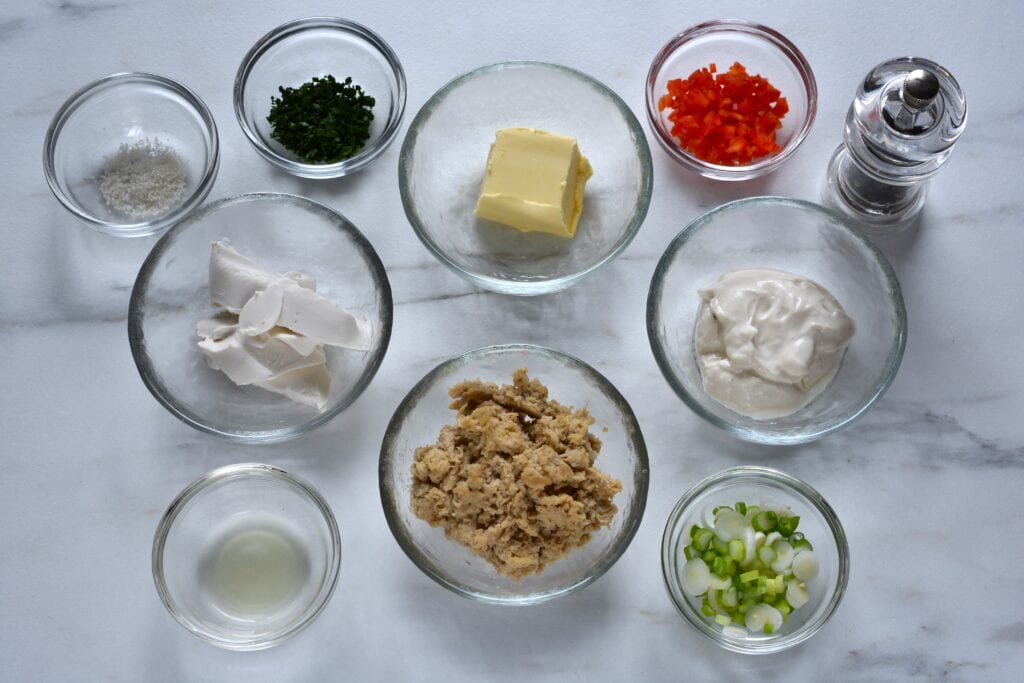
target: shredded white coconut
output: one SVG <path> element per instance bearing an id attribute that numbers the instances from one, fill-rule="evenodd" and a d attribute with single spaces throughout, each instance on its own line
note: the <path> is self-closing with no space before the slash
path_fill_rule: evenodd
<path id="1" fill-rule="evenodd" d="M 114 211 L 134 219 L 143 219 L 166 213 L 184 193 L 187 177 L 184 163 L 175 151 L 156 139 L 146 139 L 131 144 L 123 143 L 117 152 L 106 159 L 100 178 L 99 189 L 106 204 Z"/>

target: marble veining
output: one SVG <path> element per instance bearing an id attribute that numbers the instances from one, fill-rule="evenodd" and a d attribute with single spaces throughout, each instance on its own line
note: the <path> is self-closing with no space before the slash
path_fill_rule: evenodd
<path id="1" fill-rule="evenodd" d="M 882 0 L 822 6 L 783 3 L 620 5 L 532 0 L 487 8 L 465 0 L 434 4 L 354 2 L 332 7 L 310 2 L 148 0 L 132 3 L 80 1 L 0 4 L 0 112 L 7 134 L 0 174 L 3 207 L 0 279 L 0 383 L 6 390 L 0 418 L 0 681 L 445 680 L 627 681 L 1018 680 L 1024 668 L 1024 505 L 1024 403 L 1021 331 L 1024 108 L 1003 67 L 1017 63 L 1024 4 L 930 3 L 912 32 Z M 210 200 L 252 191 L 291 191 L 334 206 L 360 228 L 376 248 L 388 272 L 396 307 L 391 345 L 376 377 L 360 399 L 330 423 L 295 441 L 261 447 L 238 446 L 198 432 L 173 417 L 152 398 L 138 376 L 127 342 L 126 312 L 135 275 L 156 238 L 118 240 L 86 231 L 53 199 L 42 176 L 41 149 L 49 119 L 67 96 L 92 79 L 130 69 L 180 78 L 207 102 L 220 128 L 222 163 Z M 902 53 L 924 55 L 948 67 L 964 86 L 970 109 L 967 131 L 932 188 L 918 228 L 879 242 L 901 280 L 910 320 L 906 356 L 892 388 L 861 421 L 818 442 L 786 449 L 742 443 L 704 423 L 679 400 L 662 378 L 648 346 L 644 318 L 649 281 L 663 250 L 688 221 L 723 202 L 760 193 L 817 199 L 856 84 L 874 64 Z M 645 518 L 630 548 L 606 575 L 578 594 L 529 609 L 481 606 L 447 592 L 418 571 L 393 541 L 381 510 L 376 476 L 380 439 L 395 407 L 415 382 L 444 358 L 476 346 L 516 341 L 548 345 L 580 356 L 608 377 L 634 407 L 651 455 L 651 483 Z M 506 297 L 477 288 L 438 263 L 417 239 L 400 207 L 396 163 L 408 123 L 437 87 L 470 68 L 507 59 L 541 59 L 583 69 L 619 93 L 646 130 L 654 165 L 654 194 L 645 223 L 632 244 L 612 263 L 563 292 L 538 298 Z M 219 651 L 190 636 L 169 617 L 153 590 L 149 561 L 152 534 L 165 507 L 182 487 L 214 466 L 260 460 L 293 470 L 319 487 L 339 518 L 343 547 L 341 582 L 331 603 L 310 629 L 272 651 L 243 655 Z M 682 622 L 665 594 L 658 555 L 665 519 L 683 491 L 713 471 L 740 464 L 768 464 L 806 479 L 826 496 L 845 526 L 852 557 L 849 589 L 833 620 L 808 643 L 779 655 L 748 659 L 716 648 Z M 323 184 L 284 176 L 257 157 L 236 125 L 230 91 L 240 58 L 257 38 L 284 20 L 336 12 L 372 27 L 388 40 L 406 67 L 409 89 L 406 121 L 393 147 L 357 176 Z M 781 30 L 802 49 L 816 72 L 820 93 L 817 123 L 798 154 L 774 175 L 750 183 L 724 184 L 700 180 L 671 162 L 646 129 L 642 86 L 651 57 L 674 32 L 720 15 L 743 15 Z"/>

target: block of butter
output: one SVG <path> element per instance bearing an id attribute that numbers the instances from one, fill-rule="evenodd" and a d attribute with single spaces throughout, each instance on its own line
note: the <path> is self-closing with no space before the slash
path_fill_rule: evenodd
<path id="1" fill-rule="evenodd" d="M 581 153 L 574 138 L 529 128 L 506 128 L 498 131 L 490 150 L 484 179 L 475 212 L 477 216 L 526 231 L 540 231 L 571 238 L 575 233 L 582 207 L 585 182 L 592 176 L 591 165 Z"/>

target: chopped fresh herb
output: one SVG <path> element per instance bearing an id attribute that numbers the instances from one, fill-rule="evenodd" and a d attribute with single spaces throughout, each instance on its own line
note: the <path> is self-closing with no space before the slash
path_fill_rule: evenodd
<path id="1" fill-rule="evenodd" d="M 316 77 L 296 88 L 279 87 L 280 97 L 271 96 L 271 110 L 267 119 L 273 128 L 271 136 L 304 162 L 318 164 L 335 163 L 354 156 L 364 147 L 370 136 L 370 127 L 374 117 L 372 110 L 376 99 L 365 94 L 360 86 L 352 83 L 351 76 L 339 83 L 332 74 L 322 78 Z"/>

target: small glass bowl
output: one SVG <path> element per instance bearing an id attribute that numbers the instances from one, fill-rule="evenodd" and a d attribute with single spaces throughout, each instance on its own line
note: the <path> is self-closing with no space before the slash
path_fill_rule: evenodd
<path id="1" fill-rule="evenodd" d="M 338 178 L 362 169 L 383 153 L 393 140 L 400 126 L 406 102 L 406 78 L 401 64 L 391 47 L 373 31 L 355 22 L 333 17 L 313 17 L 287 22 L 259 39 L 242 60 L 234 83 L 234 106 L 237 119 L 246 137 L 261 156 L 279 168 L 295 176 L 316 179 Z M 370 138 L 355 156 L 331 164 L 314 164 L 303 162 L 271 137 L 272 128 L 268 120 L 272 96 L 279 96 L 279 87 L 298 87 L 312 78 L 333 75 L 339 82 L 348 77 L 368 95 L 375 98 Z"/>
<path id="2" fill-rule="evenodd" d="M 627 247 L 643 223 L 651 199 L 652 165 L 646 138 L 632 111 L 612 90 L 584 73 L 562 66 L 537 62 L 508 62 L 482 67 L 454 79 L 432 96 L 415 117 L 403 144 L 399 164 L 399 184 L 404 210 L 415 232 L 430 252 L 455 273 L 479 286 L 505 294 L 536 295 L 564 289 L 608 263 Z M 491 145 L 499 128 L 529 127 L 576 138 L 581 152 L 592 164 L 593 175 L 586 184 L 582 211 L 575 236 L 569 239 L 539 232 L 525 232 L 474 216 Z"/>
<path id="3" fill-rule="evenodd" d="M 533 345 L 513 344 L 475 349 L 443 362 L 417 383 L 400 403 L 389 423 L 382 443 L 379 465 L 380 490 L 385 516 L 396 540 L 415 565 L 436 582 L 458 594 L 485 603 L 508 605 L 536 604 L 577 591 L 595 581 L 613 565 L 629 545 L 641 521 L 646 504 L 649 475 L 648 455 L 640 429 L 630 405 L 607 379 L 580 360 L 557 351 Z M 575 408 L 586 407 L 595 420 L 590 430 L 603 442 L 594 466 L 621 481 L 622 489 L 612 501 L 619 507 L 609 527 L 596 531 L 588 543 L 547 566 L 542 572 L 516 581 L 498 573 L 489 563 L 413 514 L 410 502 L 413 464 L 416 448 L 436 442 L 442 426 L 455 423 L 455 411 L 449 409 L 449 389 L 459 381 L 476 379 L 509 385 L 514 371 L 524 367 L 550 390 L 550 399 Z"/>
<path id="4" fill-rule="evenodd" d="M 809 131 L 816 115 L 817 85 L 811 68 L 804 56 L 789 40 L 773 29 L 751 22 L 740 20 L 716 20 L 693 26 L 674 37 L 661 49 L 652 62 L 646 81 L 646 103 L 650 127 L 669 156 L 686 168 L 711 179 L 730 181 L 749 180 L 773 171 L 794 153 Z M 658 101 L 668 90 L 668 80 L 687 78 L 695 70 L 715 63 L 719 73 L 723 73 L 736 61 L 742 62 L 750 75 L 762 75 L 787 99 L 790 109 L 782 120 L 782 127 L 776 131 L 779 151 L 740 166 L 719 165 L 703 161 L 681 147 L 671 133 L 672 124 L 668 117 L 670 110 L 659 111 Z"/>
<path id="5" fill-rule="evenodd" d="M 755 197 L 728 203 L 705 214 L 686 226 L 668 246 L 653 275 L 647 302 L 647 329 L 652 351 L 665 378 L 680 398 L 699 416 L 732 435 L 751 442 L 788 445 L 812 441 L 847 426 L 865 414 L 890 386 L 900 365 L 906 343 L 907 318 L 899 283 L 888 261 L 852 222 L 814 203 L 782 197 Z M 832 293 L 858 328 L 846 351 L 838 371 L 826 389 L 798 412 L 778 418 L 759 419 L 742 415 L 720 403 L 705 392 L 694 346 L 694 326 L 699 308 L 698 290 L 713 285 L 722 274 L 741 269 L 775 269 L 810 278 Z"/>
<path id="6" fill-rule="evenodd" d="M 194 92 L 171 79 L 146 73 L 117 73 L 90 83 L 71 96 L 56 113 L 47 131 L 43 154 L 44 172 L 51 191 L 64 207 L 89 227 L 106 234 L 123 237 L 136 237 L 157 234 L 193 211 L 207 196 L 216 178 L 219 164 L 218 132 L 210 111 Z M 99 189 L 105 160 L 114 156 L 122 145 L 131 145 L 147 141 L 160 143 L 174 151 L 185 167 L 186 185 L 179 199 L 163 214 L 136 220 L 107 206 Z"/>
<path id="7" fill-rule="evenodd" d="M 258 650 L 272 647 L 308 626 L 328 603 L 337 583 L 342 548 L 337 523 L 324 498 L 307 483 L 283 470 L 264 464 L 249 463 L 226 466 L 208 473 L 184 489 L 169 506 L 156 531 L 152 551 L 152 569 L 157 592 L 171 615 L 188 631 L 219 647 L 232 650 Z"/>
<path id="8" fill-rule="evenodd" d="M 383 359 L 390 339 L 393 315 L 391 290 L 384 267 L 369 241 L 345 217 L 328 207 L 305 198 L 286 194 L 254 193 L 212 202 L 172 228 L 155 245 L 139 271 L 129 304 L 128 325 L 130 348 L 141 377 L 155 398 L 175 416 L 201 431 L 248 443 L 271 443 L 303 434 L 332 419 L 355 401 L 372 380 Z M 327 403 L 321 412 L 255 386 L 236 386 L 224 373 L 210 368 L 197 346 L 196 322 L 215 314 L 208 290 L 211 243 L 226 237 L 240 253 L 274 272 L 302 271 L 314 277 L 318 291 L 335 304 L 370 322 L 373 334 L 368 352 L 326 346 L 327 366 L 333 379 Z"/>
<path id="9" fill-rule="evenodd" d="M 844 530 L 835 512 L 817 491 L 801 480 L 776 470 L 763 467 L 746 466 L 724 470 L 708 477 L 689 490 L 678 502 L 668 518 L 662 542 L 662 569 L 666 587 L 676 608 L 692 627 L 725 649 L 745 654 L 770 654 L 790 648 L 812 637 L 834 614 L 846 590 L 849 575 L 850 553 Z M 690 529 L 695 523 L 708 528 L 714 524 L 713 508 L 717 506 L 733 506 L 738 502 L 775 510 L 788 509 L 800 517 L 798 529 L 811 542 L 819 564 L 819 575 L 807 584 L 810 599 L 807 604 L 793 611 L 780 630 L 772 634 L 731 634 L 701 612 L 701 599 L 686 595 L 681 586 L 680 571 L 686 560 L 682 550 L 690 541 Z"/>

